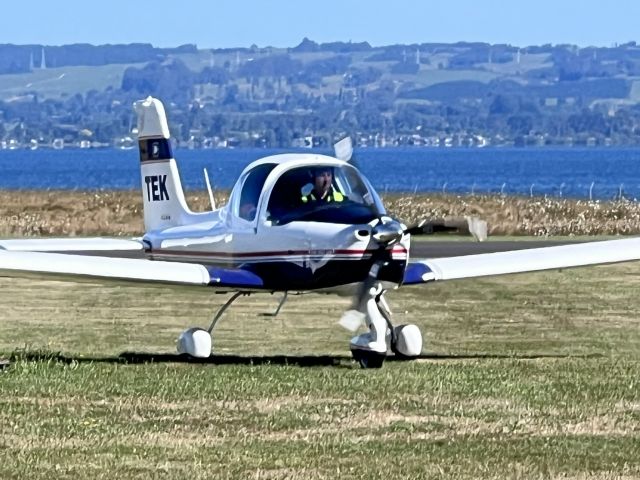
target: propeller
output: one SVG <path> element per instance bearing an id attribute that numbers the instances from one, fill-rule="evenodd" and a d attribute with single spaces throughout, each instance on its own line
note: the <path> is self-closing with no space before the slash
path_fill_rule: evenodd
<path id="1" fill-rule="evenodd" d="M 372 297 L 381 293 L 373 290 L 379 287 L 379 273 L 389 259 L 388 247 L 397 243 L 407 234 L 420 234 L 425 233 L 426 219 L 405 227 L 397 220 L 383 215 L 372 227 L 371 236 L 379 247 L 374 251 L 371 267 L 366 278 L 359 286 L 354 299 L 353 308 L 343 315 L 339 322 L 343 327 L 351 331 L 356 331 L 365 319 L 366 302 Z M 350 163 L 360 170 L 355 157 L 351 138 L 347 136 L 333 145 L 336 158 Z"/>
<path id="2" fill-rule="evenodd" d="M 427 220 L 423 220 L 407 227 L 403 226 L 398 220 L 385 216 L 379 218 L 377 223 L 372 227 L 371 236 L 379 247 L 373 252 L 372 263 L 367 276 L 359 286 L 354 298 L 353 307 L 342 316 L 339 323 L 345 328 L 351 331 L 356 331 L 365 319 L 366 303 L 372 296 L 379 295 L 379 275 L 381 270 L 389 260 L 388 247 L 398 243 L 404 235 L 421 232 Z"/>

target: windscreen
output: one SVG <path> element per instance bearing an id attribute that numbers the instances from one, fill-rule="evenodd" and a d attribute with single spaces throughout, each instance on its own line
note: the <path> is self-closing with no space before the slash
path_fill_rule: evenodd
<path id="1" fill-rule="evenodd" d="M 349 165 L 337 166 L 318 165 L 311 167 L 298 167 L 283 173 L 274 186 L 268 205 L 268 217 L 275 225 L 288 223 L 292 221 L 311 221 L 337 223 L 366 223 L 384 214 L 381 202 L 373 190 L 357 170 Z"/>

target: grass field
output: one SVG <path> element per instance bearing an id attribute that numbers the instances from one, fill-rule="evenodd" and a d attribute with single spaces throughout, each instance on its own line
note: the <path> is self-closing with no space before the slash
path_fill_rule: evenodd
<path id="1" fill-rule="evenodd" d="M 215 332 L 214 345 L 217 355 L 209 363 L 185 363 L 173 354 L 175 337 L 188 325 L 206 325 L 213 310 L 226 299 L 203 290 L 133 287 L 0 278 L 0 354 L 13 360 L 0 374 L 0 478 L 401 478 L 640 478 L 640 340 L 638 263 L 434 284 L 391 292 L 389 299 L 398 323 L 417 322 L 425 336 L 425 357 L 413 362 L 387 361 L 382 371 L 362 371 L 348 358 L 348 333 L 335 324 L 350 299 L 313 295 L 291 298 L 277 319 L 258 316 L 275 308 L 278 297 L 258 296 L 240 299 Z M 143 355 L 125 355 L 121 352 L 147 352 Z"/>
<path id="2" fill-rule="evenodd" d="M 74 66 L 44 69 L 22 74 L 8 74 L 0 76 L 0 99 L 5 100 L 36 91 L 39 99 L 48 98 L 58 98 L 64 95 L 86 94 L 90 90 L 102 91 L 109 87 L 120 88 L 124 71 L 131 66 L 140 67 L 144 64 L 112 64 L 103 66 Z"/>

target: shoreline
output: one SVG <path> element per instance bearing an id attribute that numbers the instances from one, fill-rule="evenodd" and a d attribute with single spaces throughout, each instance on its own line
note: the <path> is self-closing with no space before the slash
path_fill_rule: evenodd
<path id="1" fill-rule="evenodd" d="M 451 194 L 397 194 L 381 195 L 389 213 L 409 223 L 425 218 L 432 219 L 448 217 L 476 216 L 488 222 L 489 235 L 556 236 L 629 235 L 640 234 L 640 203 L 623 200 L 609 201 L 558 198 L 502 196 L 498 194 L 457 195 Z M 139 190 L 75 191 L 0 190 L 0 237 L 71 236 L 135 236 L 143 233 L 142 200 Z M 205 211 L 210 209 L 207 191 L 186 191 L 185 196 L 191 209 L 195 211 Z M 214 192 L 216 205 L 226 204 L 229 191 Z"/>

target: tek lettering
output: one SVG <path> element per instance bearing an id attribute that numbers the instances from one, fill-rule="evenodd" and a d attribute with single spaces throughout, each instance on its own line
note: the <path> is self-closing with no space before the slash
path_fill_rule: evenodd
<path id="1" fill-rule="evenodd" d="M 145 182 L 147 191 L 147 195 L 148 201 L 162 201 L 170 199 L 168 193 L 166 186 L 166 181 L 167 175 L 154 175 L 150 176 L 145 176 Z"/>

